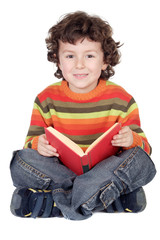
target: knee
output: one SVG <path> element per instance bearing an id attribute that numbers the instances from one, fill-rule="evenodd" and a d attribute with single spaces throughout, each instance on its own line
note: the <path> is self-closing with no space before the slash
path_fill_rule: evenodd
<path id="1" fill-rule="evenodd" d="M 17 162 L 19 157 L 18 153 L 21 151 L 22 151 L 24 150 L 20 150 L 18 151 L 14 151 L 13 154 L 10 164 L 10 168 L 11 176 L 14 186 L 18 187 L 19 186 L 19 182 L 22 180 L 19 180 L 19 175 L 21 175 L 21 170 L 18 166 Z"/>
<path id="2" fill-rule="evenodd" d="M 32 150 L 30 149 L 21 149 L 23 150 L 14 151 L 13 154 L 10 165 L 10 168 L 11 176 L 14 186 L 18 187 L 26 185 L 24 184 L 25 178 L 25 168 L 27 157 L 27 153 L 28 153 Z"/>
<path id="3" fill-rule="evenodd" d="M 15 171 L 15 164 L 16 166 L 18 162 L 19 164 L 22 159 L 24 162 L 29 164 L 29 159 L 33 159 L 33 156 L 30 155 L 33 155 L 35 150 L 29 149 L 21 149 L 23 150 L 18 150 L 13 152 L 13 155 L 11 160 L 10 167 L 11 173 Z"/>
<path id="4" fill-rule="evenodd" d="M 39 189 L 43 187 L 48 186 L 50 180 L 47 176 L 37 169 L 37 164 L 36 157 L 37 159 L 39 155 L 38 155 L 37 151 L 30 149 L 22 149 L 24 150 L 16 151 L 13 154 L 13 155 L 10 166 L 11 175 L 13 182 L 14 186 L 19 187 L 34 187 L 39 188 Z"/>
<path id="5" fill-rule="evenodd" d="M 132 191 L 139 187 L 143 186 L 149 183 L 154 177 L 156 173 L 156 169 L 154 164 L 149 155 L 143 150 L 139 147 L 138 147 L 131 149 L 124 152 L 119 156 L 124 160 L 114 172 L 129 188 L 131 192 Z"/>

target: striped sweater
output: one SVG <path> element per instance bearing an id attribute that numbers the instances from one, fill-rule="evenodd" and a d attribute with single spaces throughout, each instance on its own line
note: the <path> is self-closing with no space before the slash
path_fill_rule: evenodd
<path id="1" fill-rule="evenodd" d="M 38 141 L 39 135 L 44 134 L 44 128 L 51 126 L 58 130 L 80 146 L 85 151 L 91 143 L 108 129 L 116 122 L 121 122 L 122 127 L 127 126 L 131 128 L 133 135 L 133 144 L 129 147 L 141 146 L 149 155 L 151 152 L 151 148 L 147 140 L 145 135 L 140 126 L 140 122 L 138 108 L 136 103 L 132 96 L 126 92 L 123 88 L 110 81 L 101 80 L 95 89 L 88 93 L 75 93 L 70 90 L 65 79 L 48 87 L 37 96 L 35 100 L 29 129 L 24 148 L 31 148 L 37 150 Z"/>

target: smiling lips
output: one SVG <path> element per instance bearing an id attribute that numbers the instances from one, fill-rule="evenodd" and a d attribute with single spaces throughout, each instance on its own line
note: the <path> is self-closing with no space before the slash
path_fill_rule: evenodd
<path id="1" fill-rule="evenodd" d="M 89 75 L 87 74 L 74 74 L 74 77 L 78 79 L 83 79 L 87 77 Z"/>

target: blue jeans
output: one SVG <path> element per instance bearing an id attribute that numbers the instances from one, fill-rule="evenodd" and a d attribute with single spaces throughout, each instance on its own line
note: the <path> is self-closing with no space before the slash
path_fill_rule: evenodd
<path id="1" fill-rule="evenodd" d="M 155 166 L 150 157 L 140 147 L 136 147 L 123 152 L 116 156 L 112 156 L 102 161 L 85 174 L 78 176 L 62 164 L 57 157 L 50 157 L 52 158 L 41 156 L 37 151 L 30 149 L 25 149 L 14 152 L 10 167 L 11 169 L 11 174 L 15 187 L 27 187 L 41 189 L 51 189 L 52 191 L 53 199 L 65 218 L 68 218 L 74 220 L 81 220 L 90 217 L 95 210 L 100 209 L 105 209 L 121 195 L 131 192 L 138 188 L 147 184 L 153 179 L 156 173 Z"/>

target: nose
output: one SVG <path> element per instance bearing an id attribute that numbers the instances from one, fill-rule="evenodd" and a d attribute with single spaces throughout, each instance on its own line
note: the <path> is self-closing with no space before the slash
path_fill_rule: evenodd
<path id="1" fill-rule="evenodd" d="M 85 65 L 83 57 L 79 57 L 78 59 L 77 57 L 76 64 L 76 68 L 79 69 L 83 69 Z"/>

